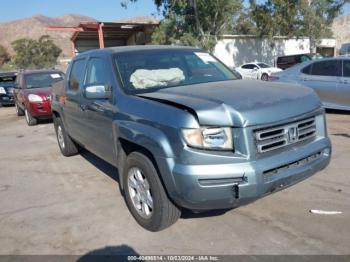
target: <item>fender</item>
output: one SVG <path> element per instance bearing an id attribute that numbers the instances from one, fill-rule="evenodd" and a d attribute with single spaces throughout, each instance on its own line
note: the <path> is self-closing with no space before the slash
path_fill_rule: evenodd
<path id="1" fill-rule="evenodd" d="M 166 135 L 160 130 L 151 126 L 142 123 L 130 121 L 113 121 L 113 130 L 116 143 L 120 137 L 121 138 L 124 139 L 148 149 L 154 157 L 171 158 L 175 157 L 174 153 Z"/>
<path id="2" fill-rule="evenodd" d="M 170 170 L 163 170 L 165 165 L 161 162 L 171 159 L 175 157 L 173 150 L 166 135 L 158 129 L 148 125 L 142 123 L 130 121 L 123 121 L 117 120 L 113 122 L 114 141 L 118 159 L 117 164 L 120 175 L 123 171 L 123 163 L 125 159 L 125 155 L 122 150 L 119 141 L 120 137 L 121 138 L 128 141 L 147 149 L 151 153 L 155 160 L 159 169 L 159 174 L 164 184 L 166 185 L 165 190 L 173 192 L 175 188 L 175 182 Z M 121 174 L 119 177 L 121 188 L 123 184 L 123 178 Z"/>

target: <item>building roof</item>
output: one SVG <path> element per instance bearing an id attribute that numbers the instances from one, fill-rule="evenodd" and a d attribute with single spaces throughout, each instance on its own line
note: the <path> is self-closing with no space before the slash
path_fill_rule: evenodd
<path id="1" fill-rule="evenodd" d="M 48 27 L 49 31 L 73 32 L 72 40 L 83 39 L 96 39 L 96 32 L 103 26 L 104 37 L 107 39 L 127 39 L 132 33 L 137 32 L 144 32 L 145 28 L 149 27 L 153 28 L 159 26 L 159 21 L 153 20 L 147 20 L 142 21 L 139 19 L 135 18 L 135 20 L 133 19 L 124 20 L 124 22 L 117 22 L 82 22 L 76 26 L 70 27 L 52 26 Z"/>
<path id="2" fill-rule="evenodd" d="M 124 19 L 120 19 L 113 21 L 116 23 L 123 23 L 140 24 L 152 24 L 157 25 L 161 22 L 156 18 L 151 16 L 139 16 L 137 17 L 133 17 Z"/>

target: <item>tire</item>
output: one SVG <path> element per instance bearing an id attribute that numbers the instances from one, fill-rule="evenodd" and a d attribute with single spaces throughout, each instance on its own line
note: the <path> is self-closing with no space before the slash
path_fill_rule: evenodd
<path id="1" fill-rule="evenodd" d="M 15 108 L 17 116 L 24 116 L 25 114 L 24 110 L 19 107 L 17 103 L 15 103 Z"/>
<path id="2" fill-rule="evenodd" d="M 56 135 L 57 140 L 60 150 L 63 155 L 67 157 L 72 156 L 78 154 L 79 150 L 77 146 L 74 141 L 70 138 L 64 127 L 61 119 L 57 117 L 54 117 L 54 124 Z"/>
<path id="3" fill-rule="evenodd" d="M 37 119 L 32 116 L 29 111 L 25 108 L 24 113 L 26 121 L 28 125 L 29 126 L 33 126 L 37 124 Z"/>
<path id="4" fill-rule="evenodd" d="M 123 179 L 124 197 L 129 210 L 137 222 L 144 228 L 150 231 L 155 232 L 160 231 L 172 225 L 177 221 L 181 214 L 180 209 L 173 204 L 169 199 L 165 191 L 156 169 L 151 160 L 143 154 L 139 152 L 133 152 L 127 156 L 123 171 Z M 141 176 L 141 179 L 134 179 L 140 176 Z M 135 188 L 138 182 L 138 189 Z M 149 214 L 146 213 L 148 208 Z M 149 199 L 153 200 L 150 203 Z M 139 203 L 139 205 L 133 203 Z"/>
<path id="5" fill-rule="evenodd" d="M 264 81 L 268 81 L 269 76 L 265 73 L 263 75 L 262 73 L 261 80 Z"/>

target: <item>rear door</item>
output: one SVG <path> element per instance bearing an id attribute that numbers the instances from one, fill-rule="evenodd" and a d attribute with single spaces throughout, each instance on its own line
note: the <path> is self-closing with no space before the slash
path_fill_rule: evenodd
<path id="1" fill-rule="evenodd" d="M 331 60 L 327 60 L 314 62 L 309 69 L 309 75 L 306 71 L 302 77 L 302 83 L 307 86 L 313 88 L 319 96 L 325 105 L 332 105 L 337 103 L 339 99 L 337 89 L 338 82 L 340 81 L 341 75 L 341 60 Z"/>
<path id="2" fill-rule="evenodd" d="M 253 76 L 256 75 L 257 72 L 258 71 L 253 69 L 257 66 L 253 64 L 247 64 L 242 66 L 241 66 L 240 70 L 238 71 L 242 74 L 243 78 L 248 79 L 257 78 L 255 77 Z"/>
<path id="3" fill-rule="evenodd" d="M 116 164 L 116 154 L 114 151 L 114 145 L 112 123 L 114 109 L 113 98 L 107 99 L 87 99 L 83 92 L 81 104 L 84 109 L 84 113 L 82 117 L 83 123 L 83 127 L 85 134 L 84 139 L 87 140 L 83 142 L 89 150 L 112 164 Z M 105 58 L 96 56 L 94 57 L 90 57 L 87 64 L 85 80 L 84 81 L 84 88 L 95 86 L 107 86 L 112 89 L 112 81 L 111 77 L 112 71 L 111 67 Z"/>
<path id="4" fill-rule="evenodd" d="M 350 60 L 343 60 L 343 75 L 340 79 L 338 86 L 337 93 L 338 91 L 338 98 L 337 100 L 340 106 L 344 106 L 345 107 L 350 108 Z"/>
<path id="5" fill-rule="evenodd" d="M 64 114 L 65 126 L 68 132 L 72 138 L 81 143 L 84 139 L 84 133 L 81 127 L 82 125 L 82 119 L 83 113 L 81 105 L 81 91 L 83 87 L 84 75 L 86 64 L 86 58 L 81 58 L 73 61 L 70 68 L 68 77 L 65 83 L 66 96 L 64 110 Z"/>

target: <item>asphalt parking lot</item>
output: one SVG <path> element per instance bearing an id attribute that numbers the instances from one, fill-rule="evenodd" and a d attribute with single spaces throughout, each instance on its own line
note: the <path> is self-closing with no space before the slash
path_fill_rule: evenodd
<path id="1" fill-rule="evenodd" d="M 177 223 L 167 230 L 157 233 L 147 232 L 136 223 L 127 209 L 118 187 L 117 170 L 88 152 L 66 159 L 59 152 L 52 123 L 48 122 L 32 127 L 27 126 L 24 119 L 16 116 L 14 107 L 2 107 L 0 111 L 0 254 L 87 254 L 92 252 L 154 254 L 350 254 L 350 113 L 332 112 L 327 114 L 329 132 L 333 146 L 333 155 L 331 163 L 328 168 L 305 181 L 283 191 L 276 193 L 249 205 L 226 212 L 211 212 L 196 215 L 187 211 Z M 335 210 L 344 212 L 338 215 L 318 215 L 309 213 L 309 209 Z"/>

